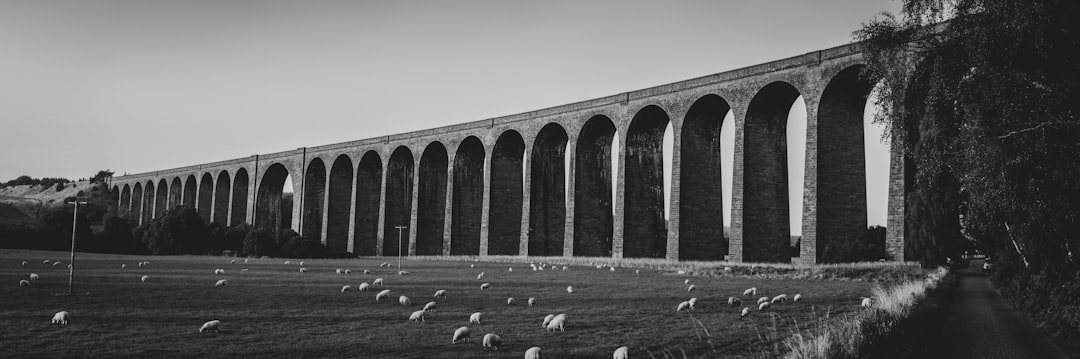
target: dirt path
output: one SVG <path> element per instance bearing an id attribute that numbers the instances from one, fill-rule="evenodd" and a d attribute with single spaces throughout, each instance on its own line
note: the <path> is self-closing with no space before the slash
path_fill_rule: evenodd
<path id="1" fill-rule="evenodd" d="M 1038 358 L 1042 359 L 1067 358 L 1058 348 L 1051 344 L 1046 335 L 1035 327 L 1029 319 L 1009 305 L 990 283 L 989 278 L 981 272 L 982 261 L 972 261 L 972 267 L 959 272 L 958 285 L 954 298 L 940 336 L 942 352 L 941 358 Z"/>

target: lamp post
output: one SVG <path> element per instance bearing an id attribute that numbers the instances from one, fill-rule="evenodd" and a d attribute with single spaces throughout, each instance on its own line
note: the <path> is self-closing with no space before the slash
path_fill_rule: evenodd
<path id="1" fill-rule="evenodd" d="M 72 231 L 71 248 L 69 264 L 69 277 L 68 294 L 69 296 L 73 295 L 73 278 L 75 254 L 75 243 L 77 230 L 77 214 L 79 205 L 85 205 L 88 203 L 84 201 L 74 201 L 67 204 L 74 204 L 73 220 Z"/>
<path id="2" fill-rule="evenodd" d="M 398 265 L 399 275 L 401 275 L 401 267 L 402 245 L 402 230 L 408 227 L 399 225 L 399 226 L 394 227 L 398 229 L 399 235 L 399 246 Z"/>

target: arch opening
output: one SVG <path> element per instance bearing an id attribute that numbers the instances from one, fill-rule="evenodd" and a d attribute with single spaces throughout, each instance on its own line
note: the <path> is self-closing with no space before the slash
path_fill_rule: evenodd
<path id="1" fill-rule="evenodd" d="M 154 218 L 155 190 L 154 182 L 152 180 L 147 182 L 143 190 L 143 199 L 141 207 L 141 218 L 140 222 L 144 224 L 150 222 Z"/>
<path id="2" fill-rule="evenodd" d="M 368 151 L 360 160 L 357 171 L 356 182 L 354 225 L 353 254 L 364 256 L 377 256 L 379 215 L 383 181 L 383 166 L 380 156 L 374 151 Z"/>
<path id="3" fill-rule="evenodd" d="M 196 177 L 193 175 L 189 175 L 186 180 L 184 186 L 184 191 L 182 200 L 182 204 L 194 209 L 196 205 L 197 201 L 197 196 L 198 190 Z"/>
<path id="4" fill-rule="evenodd" d="M 450 255 L 480 255 L 480 248 L 481 225 L 483 211 L 484 165 L 485 151 L 482 143 L 477 137 L 471 136 L 464 139 L 458 147 L 454 160 Z"/>
<path id="5" fill-rule="evenodd" d="M 272 230 L 275 238 L 280 237 L 281 233 L 291 228 L 292 212 L 292 195 L 291 176 L 285 166 L 279 163 L 274 163 L 268 167 L 259 183 L 255 214 L 255 227 Z"/>
<path id="6" fill-rule="evenodd" d="M 114 215 L 120 215 L 123 213 L 119 211 L 120 207 L 121 193 L 119 186 L 113 185 L 110 191 L 110 201 L 108 209 L 108 213 Z"/>
<path id="7" fill-rule="evenodd" d="M 628 258 L 637 257 L 665 258 L 667 250 L 667 234 L 665 192 L 665 184 L 663 140 L 670 120 L 666 112 L 657 106 L 651 105 L 640 110 L 633 118 L 628 129 L 625 149 L 624 208 L 623 256 Z"/>
<path id="8" fill-rule="evenodd" d="M 421 255 L 441 255 L 443 251 L 446 198 L 446 186 L 448 161 L 446 147 L 438 142 L 433 142 L 427 146 L 421 157 L 419 170 L 417 219 L 416 254 Z"/>
<path id="9" fill-rule="evenodd" d="M 199 215 L 205 223 L 209 223 L 212 221 L 213 203 L 213 188 L 214 182 L 211 174 L 207 173 L 204 173 L 199 182 L 199 187 L 198 198 L 196 208 Z"/>
<path id="10" fill-rule="evenodd" d="M 169 188 L 165 179 L 160 179 L 157 184 L 156 191 L 154 198 L 154 218 L 161 217 L 167 209 L 168 195 Z"/>
<path id="11" fill-rule="evenodd" d="M 730 114 L 731 108 L 727 101 L 717 95 L 706 95 L 695 102 L 690 108 L 683 122 L 681 130 L 680 147 L 679 253 L 679 260 L 721 260 L 728 252 L 728 241 L 725 237 L 724 228 L 724 207 L 726 203 L 723 198 L 722 175 L 721 129 L 725 118 Z"/>
<path id="12" fill-rule="evenodd" d="M 174 177 L 171 182 L 169 187 L 168 198 L 168 208 L 171 209 L 177 206 L 181 205 L 183 191 L 183 187 L 182 182 L 179 177 Z"/>
<path id="13" fill-rule="evenodd" d="M 120 201 L 118 205 L 118 213 L 122 216 L 131 217 L 131 207 L 132 191 L 131 187 L 127 184 L 125 184 L 121 191 L 120 196 Z"/>
<path id="14" fill-rule="evenodd" d="M 343 154 L 338 156 L 331 166 L 329 177 L 326 234 L 326 245 L 327 253 L 338 254 L 344 254 L 349 252 L 348 244 L 350 208 L 351 208 L 353 175 L 352 162 L 348 156 Z"/>
<path id="15" fill-rule="evenodd" d="M 131 195 L 131 200 L 130 215 L 133 221 L 137 222 L 136 225 L 140 225 L 143 224 L 143 215 L 143 189 L 141 183 L 136 183 L 133 187 Z"/>
<path id="16" fill-rule="evenodd" d="M 248 202 L 249 180 L 247 171 L 243 168 L 239 168 L 236 172 L 235 176 L 233 180 L 230 218 L 229 225 L 235 225 L 247 222 L 247 208 Z"/>
<path id="17" fill-rule="evenodd" d="M 780 82 L 774 82 L 762 88 L 750 102 L 744 127 L 744 173 L 743 224 L 743 260 L 753 262 L 790 262 L 791 224 L 794 220 L 789 203 L 789 176 L 788 119 L 794 105 L 801 95 L 791 84 Z M 801 191 L 797 192 L 798 198 L 801 203 Z M 794 180 L 801 181 L 801 175 Z"/>
<path id="18" fill-rule="evenodd" d="M 308 164 L 303 184 L 302 210 L 301 229 L 301 235 L 307 238 L 322 241 L 323 209 L 325 194 L 326 169 L 323 161 L 319 158 L 315 158 Z"/>
<path id="19" fill-rule="evenodd" d="M 228 218 L 231 182 L 228 172 L 223 170 L 219 174 L 216 182 L 213 203 L 213 222 L 223 227 L 228 226 Z"/>
<path id="20" fill-rule="evenodd" d="M 410 149 L 404 146 L 400 146 L 390 155 L 386 176 L 386 193 L 385 218 L 383 238 L 383 256 L 397 256 L 402 251 L 407 249 L 407 242 L 413 229 L 410 228 L 413 184 L 414 158 Z M 399 232 L 398 226 L 405 226 Z"/>
<path id="21" fill-rule="evenodd" d="M 611 120 L 604 116 L 595 116 L 585 123 L 577 140 L 574 176 L 574 190 L 575 196 L 573 256 L 582 256 L 610 257 L 612 253 L 613 223 L 613 160 L 617 160 L 613 153 L 616 129 Z"/>
<path id="22" fill-rule="evenodd" d="M 515 255 L 520 253 L 520 246 L 523 194 L 524 147 L 524 141 L 519 133 L 509 129 L 499 137 L 494 147 L 491 162 L 489 213 L 488 255 Z"/>
<path id="23" fill-rule="evenodd" d="M 567 132 L 557 123 L 551 123 L 544 126 L 538 134 L 532 147 L 530 185 L 530 217 L 528 235 L 528 256 L 559 256 L 563 254 L 565 230 L 566 206 L 566 147 L 568 140 Z"/>

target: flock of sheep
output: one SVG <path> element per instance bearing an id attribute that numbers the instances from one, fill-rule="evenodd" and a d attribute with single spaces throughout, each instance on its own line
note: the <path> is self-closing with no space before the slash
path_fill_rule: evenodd
<path id="1" fill-rule="evenodd" d="M 758 297 L 758 289 L 755 287 L 744 290 L 741 296 L 730 296 L 727 300 L 728 307 L 741 307 L 740 318 L 751 315 L 751 307 L 747 306 L 743 307 L 743 298 L 756 298 L 757 311 L 765 311 L 776 305 L 784 304 L 789 301 L 788 294 Z M 340 288 L 342 293 L 354 291 L 363 292 L 374 291 L 376 286 L 380 289 L 374 297 L 375 302 L 389 301 L 392 293 L 383 277 L 379 277 L 369 283 L 364 281 L 355 287 L 347 284 Z M 446 301 L 449 293 L 444 289 L 437 289 L 432 296 L 433 300 L 425 303 L 421 309 L 413 311 L 408 317 L 409 322 L 424 322 L 438 310 L 438 300 Z M 450 344 L 470 343 L 471 331 L 468 325 L 480 325 L 485 315 L 481 312 L 474 312 L 469 316 L 467 324 L 457 328 L 452 334 Z M 543 318 L 541 327 L 549 332 L 565 331 L 568 323 L 567 313 L 549 314 Z M 482 338 L 482 350 L 500 351 L 503 343 L 502 337 L 495 333 L 485 333 Z M 696 296 L 681 302 L 676 307 L 676 312 L 693 311 L 698 306 L 700 301 Z M 567 266 L 557 266 L 541 262 L 530 264 L 532 271 L 557 270 L 564 271 L 569 270 Z M 214 319 L 206 322 L 199 329 L 199 333 L 218 332 L 222 325 L 222 321 Z M 72 315 L 67 311 L 59 311 L 52 317 L 52 323 L 66 325 Z M 534 345 L 525 351 L 525 358 L 542 359 L 543 349 Z M 629 347 L 621 345 L 612 352 L 613 359 L 629 358 Z M 27 279 L 20 280 L 19 285 L 23 287 L 30 286 L 31 282 L 41 279 L 37 273 L 30 273 Z M 399 295 L 398 304 L 405 308 L 412 306 L 412 301 L 407 295 Z M 686 278 L 683 282 L 688 293 L 693 293 L 698 287 Z M 334 273 L 340 275 L 350 274 L 352 270 L 345 268 L 337 268 Z M 479 291 L 490 290 L 492 282 L 484 282 L 479 285 Z M 528 307 L 535 307 L 538 300 L 534 297 L 529 297 L 526 302 Z M 793 303 L 800 302 L 803 298 L 802 294 L 795 294 L 789 300 Z M 863 298 L 861 305 L 870 308 L 874 302 L 869 298 Z M 225 276 L 225 269 L 218 268 L 213 270 L 214 276 Z M 517 300 L 513 297 L 508 297 L 505 305 L 512 306 L 517 305 Z M 54 266 L 61 265 L 59 261 L 44 260 L 42 264 Z M 212 285 L 219 287 L 226 285 L 227 279 L 219 279 Z M 617 269 L 613 266 L 600 264 L 596 265 L 597 269 L 609 268 L 610 272 Z M 307 268 L 301 260 L 299 266 L 300 273 L 308 273 Z M 478 282 L 485 278 L 486 272 L 481 272 L 475 276 Z M 566 286 L 567 295 L 574 295 L 574 286 Z M 139 267 L 150 266 L 148 260 L 137 263 Z M 140 280 L 145 283 L 150 279 L 148 275 L 141 275 Z M 406 271 L 397 271 L 398 276 L 411 275 Z M 390 263 L 382 263 L 380 267 L 391 267 Z M 291 265 L 292 261 L 285 260 L 284 265 Z M 370 270 L 364 270 L 363 274 L 371 274 Z M 122 269 L 128 268 L 126 264 L 121 264 Z M 250 259 L 243 259 L 243 263 L 248 263 Z M 23 261 L 22 265 L 27 266 L 29 262 Z M 230 263 L 239 263 L 234 258 Z M 506 271 L 513 272 L 513 266 Z M 469 268 L 474 268 L 475 264 L 470 264 Z M 640 270 L 635 270 L 635 274 L 640 274 Z"/>

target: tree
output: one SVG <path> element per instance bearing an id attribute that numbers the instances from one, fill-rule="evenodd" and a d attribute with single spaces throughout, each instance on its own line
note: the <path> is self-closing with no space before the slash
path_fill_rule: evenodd
<path id="1" fill-rule="evenodd" d="M 210 230 L 196 211 L 186 206 L 177 206 L 164 212 L 162 216 L 154 220 L 142 230 L 142 239 L 150 251 L 154 255 L 183 254 L 204 254 L 209 250 L 208 239 L 210 235 Z"/>

